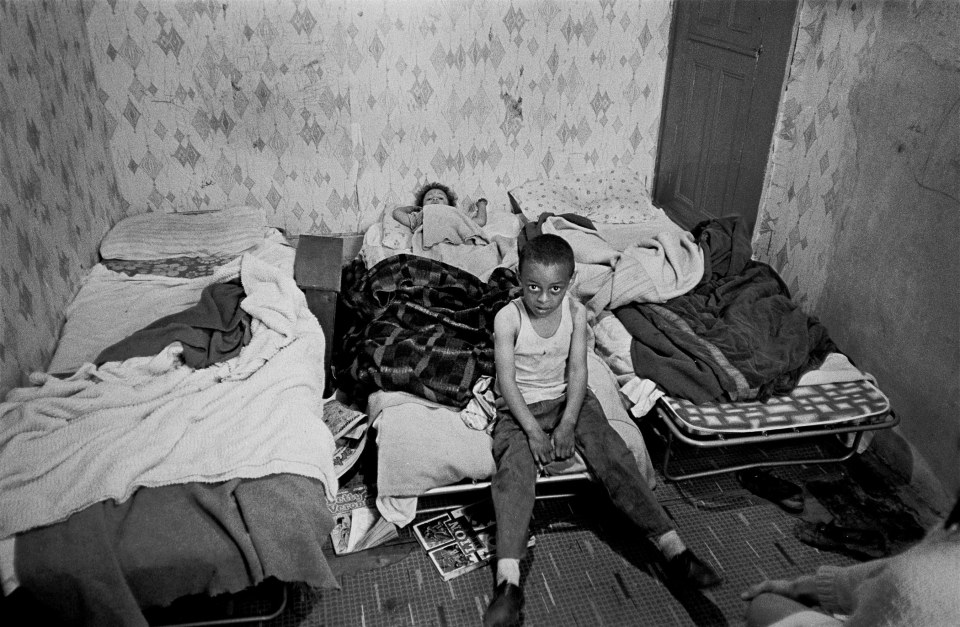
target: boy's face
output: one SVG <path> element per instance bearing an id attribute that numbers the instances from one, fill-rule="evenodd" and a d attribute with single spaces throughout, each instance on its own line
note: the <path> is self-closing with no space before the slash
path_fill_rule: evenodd
<path id="1" fill-rule="evenodd" d="M 434 188 L 427 191 L 423 198 L 423 205 L 436 204 L 449 205 L 449 198 L 445 192 L 436 188 Z"/>
<path id="2" fill-rule="evenodd" d="M 522 289 L 522 299 L 530 315 L 536 318 L 542 318 L 551 314 L 559 307 L 568 288 L 572 277 L 564 265 L 556 264 L 547 265 L 529 261 L 523 264 L 520 274 L 520 281 Z"/>

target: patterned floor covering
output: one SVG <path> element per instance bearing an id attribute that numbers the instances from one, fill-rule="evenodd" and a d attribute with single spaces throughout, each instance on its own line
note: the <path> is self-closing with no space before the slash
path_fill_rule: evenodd
<path id="1" fill-rule="evenodd" d="M 797 540 L 792 530 L 802 521 L 835 521 L 851 527 L 869 524 L 889 529 L 891 549 L 908 545 L 937 517 L 870 452 L 841 464 L 793 466 L 776 470 L 776 474 L 805 487 L 805 511 L 794 516 L 744 489 L 731 473 L 676 483 L 661 482 L 655 493 L 688 545 L 726 579 L 722 586 L 702 593 L 665 585 L 655 555 L 598 493 L 599 486 L 586 480 L 561 488 L 573 495 L 538 500 L 534 515 L 535 548 L 521 566 L 525 591 L 524 626 L 590 625 L 742 625 L 746 605 L 738 596 L 746 587 L 765 578 L 790 578 L 825 564 L 848 565 L 858 560 L 841 553 L 821 550 Z M 285 627 L 479 625 L 492 593 L 493 569 L 488 566 L 445 583 L 407 530 L 393 547 L 374 549 L 361 559 L 334 563 L 343 588 L 335 592 L 290 588 L 283 613 L 262 624 Z M 682 462 L 692 470 L 717 463 L 717 455 L 704 456 L 695 452 Z M 456 504 L 456 496 L 421 500 L 424 507 Z M 720 453 L 722 463 L 738 462 L 747 452 Z M 483 496 L 471 491 L 460 504 Z M 652 436 L 654 461 L 661 454 Z M 777 455 L 768 448 L 759 455 Z"/>
<path id="2" fill-rule="evenodd" d="M 815 570 L 821 564 L 851 564 L 857 560 L 844 554 L 820 550 L 799 541 L 792 531 L 800 520 L 836 520 L 852 527 L 863 523 L 865 510 L 892 522 L 898 536 L 890 539 L 892 547 L 907 543 L 936 517 L 870 453 L 843 464 L 793 466 L 775 471 L 779 476 L 817 488 L 817 498 L 807 490 L 805 513 L 793 516 L 742 488 L 732 474 L 675 483 L 661 482 L 656 494 L 688 545 L 725 577 L 724 585 L 704 593 L 665 586 L 656 557 L 597 493 L 600 487 L 590 482 L 579 482 L 572 496 L 539 500 L 534 514 L 537 543 L 522 566 L 525 588 L 524 624 L 529 626 L 584 625 L 742 625 L 745 605 L 738 596 L 743 589 L 765 578 L 787 578 Z M 444 583 L 420 548 L 406 535 L 409 545 L 396 547 L 392 556 L 383 557 L 384 566 L 342 574 L 340 591 L 293 590 L 284 613 L 266 624 L 286 627 L 404 625 L 479 625 L 492 591 L 493 568 L 487 567 Z M 692 467 L 709 462 L 695 452 L 686 462 Z M 830 486 L 846 489 L 841 499 L 832 499 Z"/>

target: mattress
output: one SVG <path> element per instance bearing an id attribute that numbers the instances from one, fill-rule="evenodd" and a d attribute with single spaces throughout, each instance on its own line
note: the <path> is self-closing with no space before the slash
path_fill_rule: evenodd
<path id="1" fill-rule="evenodd" d="M 294 426 L 294 422 L 323 416 L 323 335 L 292 281 L 294 250 L 275 229 L 244 256 L 149 262 L 109 261 L 95 265 L 67 310 L 67 318 L 49 373 L 76 373 L 62 381 L 39 373 L 34 382 L 79 386 L 97 392 L 95 378 L 124 372 L 129 363 L 156 365 L 164 354 L 106 363 L 98 370 L 90 362 L 104 349 L 155 320 L 193 305 L 207 285 L 242 276 L 253 316 L 253 336 L 237 358 L 181 375 L 202 382 L 210 378 L 207 401 L 214 401 L 219 385 L 231 388 L 234 402 L 255 409 L 261 396 L 255 391 L 276 363 L 290 384 L 257 423 L 254 409 L 238 409 L 231 420 L 251 425 L 236 436 L 274 455 L 268 465 L 210 476 L 186 474 L 181 481 L 147 482 L 125 494 L 88 505 L 63 518 L 0 540 L 0 571 L 5 595 L 24 584 L 50 610 L 63 617 L 83 616 L 88 625 L 119 620 L 126 624 L 145 624 L 139 607 L 165 605 L 186 594 L 235 592 L 271 577 L 318 587 L 339 587 L 321 550 L 334 523 L 325 499 L 336 493 L 332 436 L 322 428 Z M 247 282 L 252 275 L 241 272 L 245 264 L 276 276 L 283 298 L 256 300 Z M 194 451 L 208 451 L 209 458 L 225 458 L 221 438 L 190 438 L 186 424 L 183 440 L 205 443 Z M 302 371 L 281 361 L 300 352 L 303 340 L 311 342 Z M 44 386 L 12 392 L 6 402 L 36 394 Z M 172 424 L 164 418 L 154 421 L 159 442 Z M 125 453 L 108 454 L 107 465 L 124 466 Z M 288 447 L 294 441 L 309 443 L 310 451 L 301 455 Z M 170 410 L 170 418 L 189 410 L 190 404 Z M 145 414 L 144 425 L 158 417 L 157 411 Z M 132 449 L 131 459 L 140 458 L 147 450 Z M 287 470 L 268 471 L 275 461 Z M 173 459 L 183 449 L 171 448 Z M 77 425 L 88 416 L 80 411 Z M 69 398 L 60 403 L 69 409 Z"/>
<path id="2" fill-rule="evenodd" d="M 78 293 L 65 311 L 66 320 L 53 357 L 46 370 L 51 373 L 72 373 L 85 363 L 94 359 L 102 349 L 123 339 L 156 319 L 182 310 L 196 303 L 204 288 L 238 275 L 241 257 L 227 259 L 194 259 L 190 265 L 173 263 L 117 262 L 97 263 L 82 281 Z M 278 268 L 287 276 L 293 276 L 294 249 L 288 245 L 280 233 L 273 230 L 249 254 Z"/>
<path id="3" fill-rule="evenodd" d="M 380 391 L 371 395 L 367 409 L 377 430 L 378 464 L 378 492 L 377 505 L 384 517 L 396 524 L 405 525 L 412 520 L 416 512 L 417 498 L 436 488 L 446 487 L 461 482 L 486 481 L 496 471 L 492 453 L 492 438 L 484 431 L 470 428 L 464 422 L 456 409 L 428 401 L 409 393 Z M 655 485 L 655 473 L 640 430 L 624 409 L 614 376 L 596 354 L 588 353 L 588 384 L 598 399 L 611 425 L 624 441 L 636 460 L 641 473 L 652 489 Z M 584 471 L 583 465 L 572 465 L 564 469 L 567 474 Z"/>
<path id="4" fill-rule="evenodd" d="M 666 410 L 665 414 L 683 431 L 689 435 L 701 437 L 722 435 L 731 437 L 773 433 L 792 430 L 835 426 L 841 424 L 866 424 L 884 420 L 891 410 L 889 399 L 868 379 L 800 386 L 788 395 L 775 397 L 765 402 L 725 402 L 694 404 L 688 400 L 663 396 L 660 400 Z"/>

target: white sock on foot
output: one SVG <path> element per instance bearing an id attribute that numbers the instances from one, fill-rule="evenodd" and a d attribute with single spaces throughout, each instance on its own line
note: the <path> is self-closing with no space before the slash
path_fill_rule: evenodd
<path id="1" fill-rule="evenodd" d="M 510 558 L 497 559 L 497 568 L 496 583 L 498 586 L 504 581 L 519 586 L 520 572 L 518 559 Z"/>
<path id="2" fill-rule="evenodd" d="M 656 541 L 658 547 L 665 557 L 669 560 L 683 552 L 687 548 L 682 540 L 679 536 L 676 530 L 671 530 L 659 537 Z"/>

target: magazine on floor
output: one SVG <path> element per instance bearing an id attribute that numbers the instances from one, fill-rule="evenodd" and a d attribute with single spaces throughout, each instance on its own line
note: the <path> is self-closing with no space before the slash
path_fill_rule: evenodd
<path id="1" fill-rule="evenodd" d="M 366 442 L 369 423 L 367 414 L 350 407 L 334 397 L 325 400 L 323 408 L 323 418 L 334 437 L 336 449 L 334 456 L 334 468 L 339 479 L 355 465 L 363 451 Z"/>
<path id="2" fill-rule="evenodd" d="M 458 508 L 415 524 L 413 528 L 415 536 L 427 552 L 430 559 L 444 580 L 449 580 L 477 569 L 490 561 L 495 555 L 496 526 L 492 500 L 485 500 L 464 507 Z M 534 546 L 535 538 L 531 535 L 527 546 Z"/>
<path id="3" fill-rule="evenodd" d="M 337 398 L 333 397 L 324 401 L 323 410 L 323 419 L 332 433 L 334 440 L 346 437 L 358 438 L 365 432 L 367 415 L 359 410 L 349 407 Z"/>
<path id="4" fill-rule="evenodd" d="M 400 536 L 396 525 L 384 519 L 375 506 L 375 497 L 365 485 L 355 487 L 340 489 L 335 502 L 328 504 L 334 517 L 334 527 L 330 534 L 334 551 L 337 555 L 348 554 L 378 546 Z"/>

